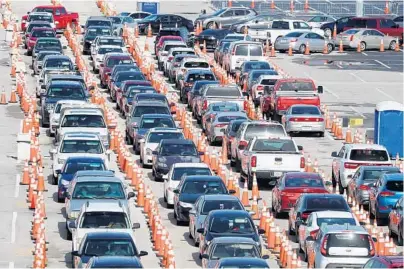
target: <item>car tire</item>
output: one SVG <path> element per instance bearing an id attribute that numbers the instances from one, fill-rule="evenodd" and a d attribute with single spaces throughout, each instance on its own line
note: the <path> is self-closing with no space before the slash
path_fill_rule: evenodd
<path id="1" fill-rule="evenodd" d="M 303 44 L 299 46 L 299 53 L 304 54 L 306 50 L 306 45 Z"/>
<path id="2" fill-rule="evenodd" d="M 206 29 L 213 29 L 214 25 L 216 29 L 218 28 L 216 23 L 214 22 L 210 22 L 206 25 Z"/>
<path id="3" fill-rule="evenodd" d="M 324 35 L 328 37 L 331 37 L 332 35 L 332 30 L 329 28 L 325 28 L 324 31 Z"/>
<path id="4" fill-rule="evenodd" d="M 332 182 L 332 186 L 335 190 L 337 182 L 336 181 L 335 176 L 333 171 L 331 171 Z"/>
<path id="5" fill-rule="evenodd" d="M 390 50 L 395 50 L 396 46 L 397 46 L 397 42 L 393 40 L 393 41 L 390 42 L 389 47 Z"/>
<path id="6" fill-rule="evenodd" d="M 249 174 L 247 177 L 247 184 L 248 190 L 252 190 L 253 184 L 253 179 Z"/>
<path id="7" fill-rule="evenodd" d="M 320 137 L 324 137 L 324 132 L 319 132 L 318 135 Z"/>
<path id="8" fill-rule="evenodd" d="M 299 230 L 297 226 L 296 229 L 294 241 L 295 243 L 299 243 L 299 234 L 298 230 Z"/>
<path id="9" fill-rule="evenodd" d="M 289 235 L 295 235 L 295 232 L 291 229 L 291 225 L 289 222 L 289 227 L 288 231 Z"/>
<path id="10" fill-rule="evenodd" d="M 361 41 L 363 42 L 360 42 L 360 47 L 361 51 L 365 51 L 367 46 L 365 42 Z"/>
<path id="11" fill-rule="evenodd" d="M 403 246 L 403 235 L 402 228 L 399 228 L 398 231 L 399 231 L 397 237 L 397 242 L 398 246 Z"/>
<path id="12" fill-rule="evenodd" d="M 334 49 L 334 48 L 333 44 L 329 43 L 327 45 L 327 54 L 330 54 Z"/>
<path id="13" fill-rule="evenodd" d="M 57 201 L 58 203 L 62 203 L 66 200 L 63 198 L 57 197 Z"/>
<path id="14" fill-rule="evenodd" d="M 285 53 L 287 51 L 283 50 L 279 50 L 279 53 Z"/>
<path id="15" fill-rule="evenodd" d="M 52 177 L 51 184 L 53 185 L 57 185 L 58 181 L 58 179 L 56 176 L 55 178 L 53 174 Z"/>
<path id="16" fill-rule="evenodd" d="M 231 167 L 235 167 L 236 166 L 236 162 L 232 160 L 234 159 L 230 158 L 230 165 Z"/>
<path id="17" fill-rule="evenodd" d="M 72 234 L 69 230 L 67 226 L 67 222 L 66 225 L 66 233 L 67 231 L 66 235 L 66 239 L 68 240 L 72 240 Z"/>
<path id="18" fill-rule="evenodd" d="M 342 186 L 341 181 L 340 177 L 338 182 L 339 186 L 339 194 L 343 195 L 345 190 L 346 189 Z"/>

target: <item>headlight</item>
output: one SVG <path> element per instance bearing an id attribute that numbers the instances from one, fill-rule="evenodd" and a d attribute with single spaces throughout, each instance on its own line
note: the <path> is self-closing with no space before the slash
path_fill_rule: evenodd
<path id="1" fill-rule="evenodd" d="M 64 186 L 68 186 L 70 183 L 70 181 L 62 179 L 61 182 L 62 185 Z"/>
<path id="2" fill-rule="evenodd" d="M 69 219 L 76 219 L 78 217 L 79 213 L 78 211 L 73 211 L 71 212 L 70 212 L 69 216 L 68 214 Z"/>
<path id="3" fill-rule="evenodd" d="M 152 150 L 148 148 L 146 150 L 146 154 L 148 155 L 152 155 Z"/>
<path id="4" fill-rule="evenodd" d="M 64 164 L 65 160 L 63 159 L 58 158 L 58 164 Z"/>
<path id="5" fill-rule="evenodd" d="M 184 202 L 179 202 L 179 204 L 181 207 L 188 208 L 193 208 L 193 204 Z"/>

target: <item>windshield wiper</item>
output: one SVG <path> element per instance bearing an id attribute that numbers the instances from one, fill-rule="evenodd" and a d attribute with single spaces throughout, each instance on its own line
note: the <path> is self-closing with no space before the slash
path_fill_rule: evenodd
<path id="1" fill-rule="evenodd" d="M 99 199 L 111 199 L 116 200 L 125 199 L 123 198 L 111 197 L 105 196 L 98 196 L 94 198 Z"/>

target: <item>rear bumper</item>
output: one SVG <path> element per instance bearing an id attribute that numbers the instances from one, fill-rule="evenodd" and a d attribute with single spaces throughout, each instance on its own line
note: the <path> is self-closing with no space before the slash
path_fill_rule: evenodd
<path id="1" fill-rule="evenodd" d="M 325 131 L 325 127 L 324 122 L 288 122 L 286 125 L 286 131 L 289 132 L 323 132 Z"/>

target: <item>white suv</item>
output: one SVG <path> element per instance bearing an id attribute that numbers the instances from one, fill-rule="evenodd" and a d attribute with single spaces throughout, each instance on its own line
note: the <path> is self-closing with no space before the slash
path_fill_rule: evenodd
<path id="1" fill-rule="evenodd" d="M 59 100 L 54 107 L 53 111 L 50 112 L 50 116 L 49 117 L 50 121 L 49 130 L 50 135 L 54 135 L 59 125 L 60 121 L 61 110 L 66 107 L 80 106 L 83 105 L 87 104 L 87 102 L 82 100 Z"/>
<path id="2" fill-rule="evenodd" d="M 339 152 L 332 152 L 331 156 L 334 157 L 332 164 L 332 182 L 334 189 L 338 183 L 339 185 L 340 194 L 344 194 L 344 190 L 347 186 L 350 180 L 358 167 L 366 165 L 367 166 L 379 166 L 384 165 L 391 166 L 392 164 L 387 150 L 384 146 L 373 144 L 343 144 L 343 145 Z"/>
<path id="3" fill-rule="evenodd" d="M 82 240 L 87 233 L 92 232 L 107 232 L 109 231 L 133 233 L 134 229 L 140 228 L 140 223 L 131 223 L 130 214 L 126 208 L 120 201 L 113 200 L 109 201 L 101 200 L 94 200 L 87 202 L 83 205 L 77 218 L 75 221 L 70 223 L 70 228 L 72 232 L 72 247 L 73 251 L 78 249 Z"/>
<path id="4" fill-rule="evenodd" d="M 107 169 L 108 169 L 110 159 L 111 151 L 106 149 L 103 145 L 100 138 L 98 134 L 85 132 L 69 132 L 64 135 L 59 144 L 56 145 L 56 148 L 52 149 L 49 151 L 52 162 L 52 167 L 54 182 L 57 182 L 57 178 L 67 158 L 76 156 L 80 156 L 99 157 L 103 159 Z"/>
<path id="5" fill-rule="evenodd" d="M 310 252 L 314 251 L 315 258 L 314 261 L 314 268 L 362 268 L 367 261 L 375 255 L 375 246 L 372 238 L 362 226 L 340 225 L 331 225 L 323 224 L 320 229 L 316 237 L 309 236 L 307 240 L 309 244 Z"/>
<path id="6" fill-rule="evenodd" d="M 223 64 L 226 71 L 232 74 L 235 74 L 237 70 L 241 70 L 242 64 L 246 61 L 258 61 L 265 60 L 263 47 L 262 43 L 257 42 L 243 41 L 232 42 L 229 48 L 227 53 L 224 55 Z"/>

